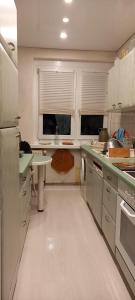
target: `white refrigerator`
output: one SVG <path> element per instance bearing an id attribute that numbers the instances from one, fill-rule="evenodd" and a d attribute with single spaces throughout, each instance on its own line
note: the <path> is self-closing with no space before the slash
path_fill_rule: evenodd
<path id="1" fill-rule="evenodd" d="M 17 269 L 19 261 L 19 253 L 20 249 L 19 240 L 20 220 L 19 191 L 19 144 L 17 124 L 18 122 L 17 110 L 18 86 L 18 74 L 16 66 L 8 55 L 5 49 L 2 44 L 0 38 L 0 203 L 1 225 L 1 281 L 0 279 L 1 285 L 1 300 L 7 300 L 11 299 L 13 294 L 14 284 L 16 280 Z"/>

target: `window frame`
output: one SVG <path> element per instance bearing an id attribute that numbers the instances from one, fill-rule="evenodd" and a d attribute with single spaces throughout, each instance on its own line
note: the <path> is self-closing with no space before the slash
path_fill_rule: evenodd
<path id="1" fill-rule="evenodd" d="M 56 136 L 55 134 L 45 134 L 41 133 L 43 132 L 43 115 L 39 115 L 39 128 L 38 137 L 43 140 L 43 139 L 54 140 Z M 71 115 L 71 134 L 69 135 L 58 135 L 60 140 L 67 139 L 75 139 L 75 133 L 74 131 L 75 127 L 75 123 L 74 125 L 75 121 L 73 115 Z"/>

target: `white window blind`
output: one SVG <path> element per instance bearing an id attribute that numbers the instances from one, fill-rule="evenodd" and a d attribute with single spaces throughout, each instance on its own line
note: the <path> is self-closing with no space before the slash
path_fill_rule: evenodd
<path id="1" fill-rule="evenodd" d="M 39 114 L 65 114 L 72 115 L 74 111 L 74 81 L 75 75 L 73 71 L 45 71 L 39 70 Z"/>
<path id="2" fill-rule="evenodd" d="M 102 114 L 104 114 L 105 108 L 106 93 L 107 83 L 107 73 L 103 72 L 87 72 L 83 71 L 82 73 L 81 71 L 81 79 L 80 90 L 81 88 L 80 95 L 81 99 L 80 110 L 80 114 L 83 115 Z"/>

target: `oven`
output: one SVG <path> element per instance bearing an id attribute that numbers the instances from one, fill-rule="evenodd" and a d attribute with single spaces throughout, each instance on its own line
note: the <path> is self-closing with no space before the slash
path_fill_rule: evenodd
<path id="1" fill-rule="evenodd" d="M 121 195 L 118 196 L 117 203 L 117 207 L 116 228 L 116 246 L 121 254 L 134 279 L 135 279 L 135 198 L 133 194 L 131 194 L 129 190 L 125 190 L 123 194 L 123 189 Z"/>

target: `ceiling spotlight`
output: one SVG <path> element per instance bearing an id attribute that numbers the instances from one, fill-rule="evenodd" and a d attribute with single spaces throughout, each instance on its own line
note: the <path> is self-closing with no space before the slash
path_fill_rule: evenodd
<path id="1" fill-rule="evenodd" d="M 63 21 L 64 23 L 68 23 L 69 22 L 69 18 L 65 17 L 64 16 Z"/>
<path id="2" fill-rule="evenodd" d="M 60 35 L 61 40 L 62 39 L 66 39 L 67 37 L 67 33 L 65 32 L 61 32 Z"/>
<path id="3" fill-rule="evenodd" d="M 64 0 L 66 4 L 67 3 L 69 4 L 72 3 L 72 0 Z"/>

